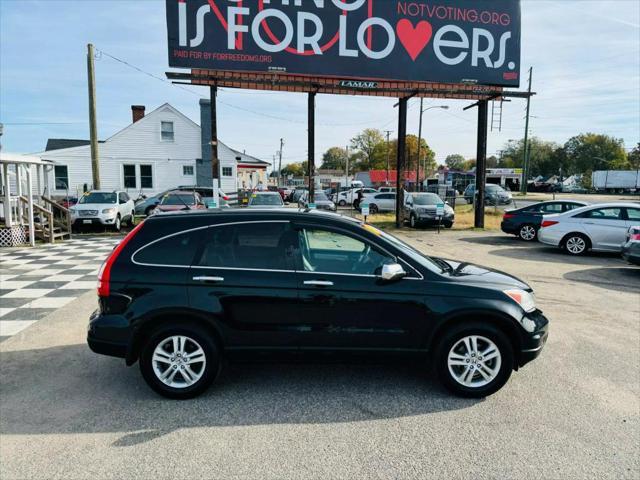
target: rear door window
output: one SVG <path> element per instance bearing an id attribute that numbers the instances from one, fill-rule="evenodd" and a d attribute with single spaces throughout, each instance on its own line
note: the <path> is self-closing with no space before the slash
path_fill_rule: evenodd
<path id="1" fill-rule="evenodd" d="M 134 253 L 132 259 L 135 263 L 154 266 L 191 266 L 193 262 L 200 243 L 200 239 L 205 235 L 205 229 L 198 229 L 171 235 L 149 243 Z"/>
<path id="2" fill-rule="evenodd" d="M 292 270 L 294 246 L 297 236 L 296 232 L 290 230 L 288 222 L 262 222 L 260 223 L 249 223 L 213 226 L 208 229 L 206 241 L 198 264 L 203 267 L 218 268 L 270 270 Z"/>
<path id="3" fill-rule="evenodd" d="M 588 218 L 596 220 L 620 220 L 621 216 L 622 208 L 616 207 L 608 207 L 606 208 L 600 208 L 587 211 L 576 216 L 579 218 Z"/>
<path id="4" fill-rule="evenodd" d="M 563 208 L 562 204 L 558 203 L 551 203 L 553 204 L 548 204 L 542 205 L 540 211 L 544 214 L 552 214 L 561 213 L 563 212 Z"/>

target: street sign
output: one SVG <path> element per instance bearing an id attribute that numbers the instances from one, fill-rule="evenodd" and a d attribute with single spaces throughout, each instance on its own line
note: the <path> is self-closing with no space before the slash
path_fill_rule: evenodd
<path id="1" fill-rule="evenodd" d="M 444 215 L 444 208 L 445 204 L 443 203 L 439 203 L 437 204 L 436 205 L 436 216 L 439 217 L 443 217 Z"/>
<path id="2" fill-rule="evenodd" d="M 361 206 L 361 212 L 363 216 L 368 216 L 370 213 L 369 204 L 367 203 L 362 203 Z"/>

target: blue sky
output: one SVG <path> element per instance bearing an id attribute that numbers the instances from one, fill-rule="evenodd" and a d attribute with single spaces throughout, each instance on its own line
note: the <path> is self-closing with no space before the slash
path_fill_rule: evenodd
<path id="1" fill-rule="evenodd" d="M 5 123 L 2 145 L 6 151 L 27 153 L 43 150 L 47 138 L 88 138 L 88 107 L 86 81 L 86 44 L 92 42 L 97 48 L 162 78 L 167 68 L 164 0 L 0 0 L 0 122 Z M 636 0 L 523 0 L 522 53 L 523 78 L 529 65 L 534 67 L 533 89 L 539 93 L 532 102 L 531 134 L 560 143 L 578 133 L 591 131 L 623 138 L 629 150 L 640 140 L 640 3 Z M 284 136 L 284 163 L 306 159 L 306 96 L 295 94 L 227 90 L 219 94 L 219 136 L 224 143 L 270 161 Z M 103 54 L 96 60 L 99 136 L 103 140 L 130 123 L 130 104 L 145 104 L 149 110 L 168 102 L 198 122 L 198 98 L 209 90 L 192 86 L 189 92 L 135 71 Z M 395 99 L 319 95 L 317 102 L 316 164 L 329 146 L 346 146 L 350 138 L 366 127 L 397 130 Z M 434 109 L 424 114 L 424 134 L 441 163 L 452 152 L 475 158 L 475 110 L 462 111 L 469 102 L 427 100 L 427 105 L 450 105 L 449 111 Z M 508 140 L 523 137 L 525 101 L 515 100 L 505 106 L 502 132 L 489 132 L 488 154 L 496 153 Z M 408 132 L 418 134 L 418 100 L 410 100 Z"/>

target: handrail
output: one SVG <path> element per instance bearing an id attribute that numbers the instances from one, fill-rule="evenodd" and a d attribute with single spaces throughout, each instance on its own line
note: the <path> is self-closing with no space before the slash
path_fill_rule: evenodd
<path id="1" fill-rule="evenodd" d="M 41 206 L 36 204 L 31 200 L 31 204 L 34 209 L 42 213 L 47 215 L 48 221 L 48 239 L 50 243 L 54 243 L 55 239 L 54 238 L 54 220 L 53 211 L 48 210 Z M 26 197 L 22 196 L 18 196 L 19 200 L 25 203 L 29 204 L 30 200 Z M 41 223 L 43 231 L 46 229 L 46 225 L 42 221 Z M 30 232 L 31 236 L 34 232 Z"/>
<path id="2" fill-rule="evenodd" d="M 33 203 L 34 210 L 36 210 L 42 213 L 48 214 L 52 214 L 53 212 L 35 203 Z M 18 198 L 24 203 L 29 203 L 28 197 L 20 196 Z"/>
<path id="3" fill-rule="evenodd" d="M 40 196 L 45 202 L 46 203 L 50 204 L 54 207 L 66 213 L 70 213 L 70 210 L 56 202 L 48 197 L 44 195 Z"/>

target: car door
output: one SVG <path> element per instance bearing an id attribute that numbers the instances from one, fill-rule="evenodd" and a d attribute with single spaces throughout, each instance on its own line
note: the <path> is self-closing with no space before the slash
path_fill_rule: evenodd
<path id="1" fill-rule="evenodd" d="M 622 207 L 603 207 L 589 210 L 579 215 L 583 225 L 590 237 L 592 242 L 592 248 L 602 250 L 619 251 L 621 246 L 624 241 L 627 229 Z"/>
<path id="2" fill-rule="evenodd" d="M 395 195 L 392 193 L 383 193 L 385 194 L 380 194 L 376 196 L 376 203 L 378 203 L 379 209 L 382 211 L 395 211 Z"/>
<path id="3" fill-rule="evenodd" d="M 233 348 L 294 348 L 298 340 L 297 321 L 297 281 L 293 266 L 293 254 L 298 233 L 293 231 L 287 220 L 226 223 L 209 227 L 199 256 L 188 274 L 189 294 L 191 307 L 214 320 L 221 328 L 226 344 Z"/>
<path id="4" fill-rule="evenodd" d="M 389 349 L 418 348 L 428 327 L 427 319 L 429 314 L 425 306 L 426 297 L 420 275 L 403 262 L 409 277 L 393 282 L 382 281 L 380 277 L 382 266 L 400 261 L 391 254 L 363 237 L 343 229 L 313 225 L 297 224 L 299 245 L 298 254 L 298 271 L 300 299 L 299 322 L 304 326 L 301 347 L 306 348 L 338 349 L 342 348 L 379 349 Z"/>

